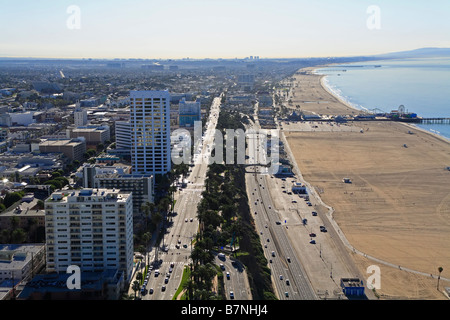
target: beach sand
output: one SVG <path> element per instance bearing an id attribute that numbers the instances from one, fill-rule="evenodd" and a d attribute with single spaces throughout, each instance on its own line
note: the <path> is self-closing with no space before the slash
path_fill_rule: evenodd
<path id="1" fill-rule="evenodd" d="M 450 171 L 444 169 L 450 165 L 450 142 L 423 131 L 401 123 L 377 121 L 363 122 L 359 121 L 343 125 L 318 124 L 317 128 L 308 130 L 309 124 L 291 123 L 283 127 L 288 142 L 303 176 L 315 189 L 326 204 L 334 208 L 333 217 L 353 247 L 362 252 L 392 264 L 388 266 L 356 254 L 352 255 L 362 274 L 366 274 L 367 267 L 375 264 L 381 268 L 381 289 L 376 291 L 383 299 L 446 299 L 442 289 L 450 286 L 450 282 L 441 279 L 439 292 L 436 287 L 438 267 L 443 267 L 442 278 L 450 278 Z M 321 84 L 322 77 L 318 75 L 307 75 L 296 73 L 292 94 L 293 106 L 299 105 L 304 113 L 337 115 L 354 114 L 359 112 L 330 94 Z M 423 275 L 404 271 L 404 267 L 423 273 Z M 352 183 L 343 183 L 342 178 L 350 178 Z"/>

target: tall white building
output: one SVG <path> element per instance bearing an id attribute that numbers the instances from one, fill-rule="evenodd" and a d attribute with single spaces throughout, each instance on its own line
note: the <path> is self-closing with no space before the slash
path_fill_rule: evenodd
<path id="1" fill-rule="evenodd" d="M 88 121 L 87 116 L 87 110 L 81 108 L 80 104 L 78 101 L 76 104 L 76 107 L 74 111 L 74 123 L 75 127 L 84 126 L 86 125 Z"/>
<path id="2" fill-rule="evenodd" d="M 170 95 L 168 91 L 131 91 L 130 96 L 131 112 L 130 116 L 131 132 L 131 156 L 133 173 L 146 174 L 166 174 L 171 168 L 170 135 Z"/>
<path id="3" fill-rule="evenodd" d="M 70 265 L 78 265 L 82 272 L 110 270 L 117 269 L 124 272 L 124 278 L 128 282 L 131 278 L 133 263 L 133 213 L 132 194 L 110 189 L 84 189 L 54 192 L 45 202 L 46 245 L 47 249 L 46 255 L 47 272 L 65 273 Z"/>

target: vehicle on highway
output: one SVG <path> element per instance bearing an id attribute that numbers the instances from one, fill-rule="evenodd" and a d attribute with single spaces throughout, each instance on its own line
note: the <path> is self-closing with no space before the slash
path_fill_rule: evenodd
<path id="1" fill-rule="evenodd" d="M 234 299 L 234 292 L 232 291 L 230 291 L 230 299 Z"/>
<path id="2" fill-rule="evenodd" d="M 286 285 L 288 285 L 289 287 L 290 283 L 289 279 L 286 279 Z"/>
<path id="3" fill-rule="evenodd" d="M 166 286 L 162 286 L 161 290 L 164 291 L 166 290 Z"/>
<path id="4" fill-rule="evenodd" d="M 271 254 L 272 254 L 272 257 L 275 257 L 275 252 L 273 250 Z"/>
<path id="5" fill-rule="evenodd" d="M 281 275 L 279 276 L 280 280 L 283 280 L 283 275 Z"/>
<path id="6" fill-rule="evenodd" d="M 230 279 L 230 274 L 228 271 L 226 274 L 226 277 L 229 281 Z"/>

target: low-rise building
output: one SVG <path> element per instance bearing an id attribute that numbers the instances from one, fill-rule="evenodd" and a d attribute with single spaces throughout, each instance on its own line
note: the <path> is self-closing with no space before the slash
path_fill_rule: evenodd
<path id="1" fill-rule="evenodd" d="M 86 151 L 86 140 L 77 138 L 79 139 L 63 139 L 59 140 L 55 139 L 49 139 L 44 141 L 39 144 L 39 149 L 41 153 L 61 153 L 65 155 L 71 161 L 75 160 L 82 161 L 84 154 Z"/>

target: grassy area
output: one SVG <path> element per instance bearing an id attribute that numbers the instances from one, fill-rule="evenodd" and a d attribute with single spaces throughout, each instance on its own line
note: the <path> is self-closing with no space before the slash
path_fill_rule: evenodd
<path id="1" fill-rule="evenodd" d="M 181 282 L 179 287 L 175 293 L 172 299 L 173 300 L 177 300 L 179 295 L 181 294 L 184 289 L 184 285 L 190 278 L 190 268 L 187 266 L 185 266 L 183 273 Z M 183 295 L 180 300 L 186 300 L 186 295 L 184 292 Z"/>

